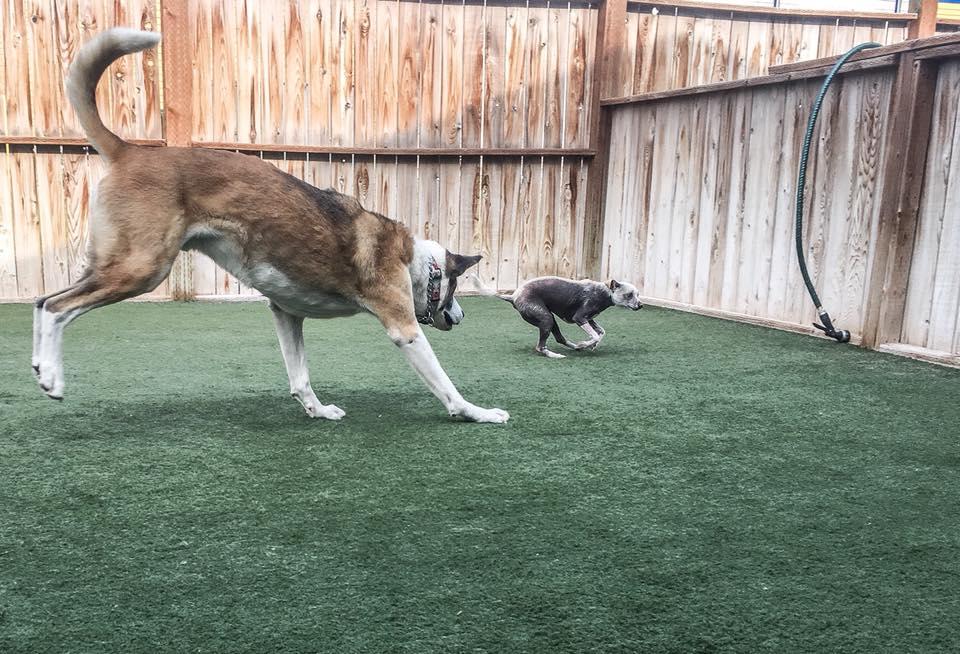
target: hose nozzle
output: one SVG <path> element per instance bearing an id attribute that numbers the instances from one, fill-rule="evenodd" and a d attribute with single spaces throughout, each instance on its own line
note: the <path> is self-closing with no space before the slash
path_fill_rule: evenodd
<path id="1" fill-rule="evenodd" d="M 846 330 L 837 330 L 834 326 L 828 313 L 822 309 L 818 310 L 820 319 L 823 324 L 813 323 L 814 327 L 822 331 L 829 337 L 834 339 L 839 343 L 845 343 L 850 341 L 850 332 Z"/>

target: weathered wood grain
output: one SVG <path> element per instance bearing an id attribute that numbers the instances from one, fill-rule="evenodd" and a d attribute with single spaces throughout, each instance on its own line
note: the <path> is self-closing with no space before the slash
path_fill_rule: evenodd
<path id="1" fill-rule="evenodd" d="M 380 3 L 375 0 L 357 0 L 355 11 L 355 60 L 354 64 L 355 76 L 354 144 L 360 146 L 377 146 L 376 128 L 377 102 L 377 53 L 376 48 L 377 10 Z"/>
<path id="2" fill-rule="evenodd" d="M 960 331 L 960 118 L 955 117 L 958 113 L 955 92 L 951 90 L 950 94 L 954 100 L 954 131 L 951 145 L 942 147 L 951 147 L 952 151 L 948 176 L 949 184 L 946 192 L 937 253 L 937 268 L 932 289 L 931 306 L 926 346 L 934 350 L 960 353 L 957 336 Z M 953 71 L 949 73 L 951 79 L 956 81 L 958 65 L 955 59 L 951 64 Z M 933 219 L 935 214 L 928 217 Z"/>
<path id="3" fill-rule="evenodd" d="M 445 64 L 444 55 L 444 34 L 442 18 L 443 4 L 422 3 L 419 21 L 420 29 L 419 50 L 420 76 L 418 134 L 417 146 L 428 147 L 440 147 L 443 143 L 442 119 L 443 113 L 443 85 Z"/>
<path id="4" fill-rule="evenodd" d="M 328 12 L 332 20 L 322 27 L 325 38 L 325 58 L 332 70 L 325 70 L 325 76 L 330 78 L 330 114 L 332 143 L 343 146 L 352 145 L 355 141 L 355 129 L 356 118 L 354 108 L 356 102 L 357 72 L 357 63 L 354 58 L 356 34 L 355 3 L 351 0 L 338 0 Z"/>
<path id="5" fill-rule="evenodd" d="M 12 153 L 7 156 L 10 185 L 10 199 L 12 203 L 13 241 L 15 252 L 18 292 L 19 297 L 29 298 L 39 296 L 43 291 L 43 249 L 41 235 L 39 210 L 36 200 L 35 156 L 31 153 Z"/>
<path id="6" fill-rule="evenodd" d="M 902 336 L 907 343 L 927 348 L 934 287 L 936 283 L 940 242 L 944 224 L 948 216 L 946 209 L 952 179 L 950 174 L 953 159 L 960 156 L 960 151 L 954 149 L 954 137 L 957 132 L 958 111 L 957 107 L 960 102 L 960 65 L 944 66 L 941 70 L 936 92 L 930 138 L 932 143 L 942 144 L 929 153 L 926 166 L 921 214 L 910 273 Z"/>
<path id="7" fill-rule="evenodd" d="M 442 79 L 441 133 L 438 145 L 452 147 L 462 147 L 464 96 L 465 81 L 463 76 L 465 63 L 464 40 L 464 21 L 465 9 L 447 4 L 442 4 L 443 33 L 442 46 L 444 65 L 439 73 Z"/>
<path id="8" fill-rule="evenodd" d="M 503 133 L 501 144 L 506 147 L 523 147 L 525 143 L 526 121 L 529 89 L 524 78 L 526 59 L 526 45 L 528 8 L 523 6 L 511 6 L 506 8 L 503 64 L 504 68 L 503 82 L 504 106 Z"/>
<path id="9" fill-rule="evenodd" d="M 416 146 L 419 141 L 419 118 L 422 66 L 420 58 L 421 31 L 420 2 L 397 2 L 397 46 L 396 50 L 397 82 L 397 105 L 396 146 Z"/>
<path id="10" fill-rule="evenodd" d="M 463 10 L 463 64 L 461 74 L 463 86 L 462 95 L 463 106 L 461 116 L 461 142 L 463 147 L 480 147 L 484 145 L 482 134 L 485 106 L 485 56 L 486 8 L 481 6 L 464 5 Z"/>
<path id="11" fill-rule="evenodd" d="M 60 191 L 63 186 L 63 154 L 43 153 L 34 156 L 36 183 L 36 203 L 40 230 L 41 254 L 41 261 L 43 273 L 43 287 L 46 292 L 66 287 L 69 282 L 69 240 L 67 230 L 66 206 L 64 196 Z"/>
<path id="12" fill-rule="evenodd" d="M 3 150 L 0 154 L 0 207 L 0 298 L 7 299 L 14 299 L 22 297 L 19 292 L 17 278 L 17 268 L 13 212 L 14 208 L 10 175 L 10 168 L 12 164 L 12 154 Z"/>

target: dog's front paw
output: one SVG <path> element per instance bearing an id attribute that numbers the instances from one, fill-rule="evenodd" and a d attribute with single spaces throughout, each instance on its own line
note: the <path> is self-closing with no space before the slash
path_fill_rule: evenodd
<path id="1" fill-rule="evenodd" d="M 498 424 L 507 422 L 509 419 L 509 413 L 499 408 L 487 409 L 469 404 L 457 411 L 451 412 L 451 416 L 463 418 L 468 421 L 480 423 L 493 423 Z"/>
<path id="2" fill-rule="evenodd" d="M 320 418 L 337 421 L 341 419 L 345 416 L 345 411 L 334 405 L 324 405 L 317 402 L 304 404 L 304 408 L 307 414 L 313 418 Z"/>

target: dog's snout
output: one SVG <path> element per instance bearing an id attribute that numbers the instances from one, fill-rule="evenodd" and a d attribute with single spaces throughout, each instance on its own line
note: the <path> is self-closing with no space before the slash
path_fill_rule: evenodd
<path id="1" fill-rule="evenodd" d="M 462 320 L 463 314 L 458 317 L 456 317 L 446 310 L 444 310 L 443 313 L 444 318 L 450 326 L 457 324 Z"/>

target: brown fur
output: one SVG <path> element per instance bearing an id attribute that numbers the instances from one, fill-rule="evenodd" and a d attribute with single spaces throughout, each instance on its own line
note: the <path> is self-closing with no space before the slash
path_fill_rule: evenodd
<path id="1" fill-rule="evenodd" d="M 416 323 L 407 268 L 413 258 L 413 239 L 404 225 L 363 209 L 355 199 L 332 191 L 320 191 L 255 157 L 228 152 L 179 148 L 145 148 L 130 145 L 116 152 L 107 177 L 101 182 L 91 221 L 90 282 L 72 293 L 54 297 L 46 306 L 57 313 L 108 297 L 121 299 L 152 290 L 164 279 L 181 247 L 203 249 L 202 240 L 186 241 L 189 228 L 203 226 L 225 234 L 242 249 L 246 262 L 268 264 L 307 287 L 356 299 L 379 315 L 384 310 L 391 321 Z"/>

